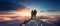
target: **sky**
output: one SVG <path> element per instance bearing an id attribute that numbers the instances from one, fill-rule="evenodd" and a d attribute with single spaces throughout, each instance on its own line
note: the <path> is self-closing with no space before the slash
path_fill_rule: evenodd
<path id="1" fill-rule="evenodd" d="M 17 10 L 17 8 L 24 6 L 31 9 L 36 9 L 40 11 L 45 11 L 42 13 L 54 14 L 60 14 L 60 1 L 56 0 L 0 0 L 0 11 L 8 11 L 13 10 Z M 51 11 L 54 10 L 56 11 Z M 48 12 L 48 10 L 49 10 L 49 11 Z"/>

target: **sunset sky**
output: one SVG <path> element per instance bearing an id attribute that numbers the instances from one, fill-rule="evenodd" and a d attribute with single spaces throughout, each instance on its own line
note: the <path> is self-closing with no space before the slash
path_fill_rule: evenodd
<path id="1" fill-rule="evenodd" d="M 31 10 L 36 9 L 37 11 L 37 16 L 41 16 L 42 15 L 46 16 L 47 14 L 47 16 L 50 15 L 59 15 L 60 17 L 60 2 L 59 4 L 60 1 L 47 0 L 0 0 L 0 19 L 7 20 L 11 20 L 13 19 L 9 17 L 18 16 L 31 16 Z M 18 17 L 18 19 L 22 19 L 20 18 L 25 19 L 25 17 L 24 17 Z M 2 15 L 2 19 L 1 17 Z"/>
<path id="2" fill-rule="evenodd" d="M 0 9 L 0 11 L 14 11 L 14 12 L 18 10 L 19 9 L 21 13 L 21 7 L 25 7 L 29 9 L 26 10 L 31 9 L 36 9 L 36 10 L 40 12 L 38 13 L 43 15 L 47 14 L 52 15 L 50 14 L 55 15 L 60 15 L 60 5 L 59 1 L 47 0 L 1 0 Z M 26 9 L 24 8 L 23 8 L 24 10 Z M 53 12 L 53 10 L 54 10 L 54 11 Z M 44 12 L 41 12 L 42 11 Z"/>

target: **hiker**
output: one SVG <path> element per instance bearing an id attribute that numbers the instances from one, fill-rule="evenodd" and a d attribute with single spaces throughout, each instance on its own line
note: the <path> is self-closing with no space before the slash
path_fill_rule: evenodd
<path id="1" fill-rule="evenodd" d="M 36 11 L 35 9 L 31 11 L 31 19 L 36 19 L 37 9 Z"/>

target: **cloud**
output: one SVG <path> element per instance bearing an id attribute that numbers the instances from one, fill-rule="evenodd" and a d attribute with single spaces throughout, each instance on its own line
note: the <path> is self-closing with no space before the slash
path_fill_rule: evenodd
<path id="1" fill-rule="evenodd" d="M 7 0 L 0 0 L 0 11 L 6 11 L 15 10 L 19 7 L 20 7 L 24 6 L 16 3 L 11 2 Z"/>

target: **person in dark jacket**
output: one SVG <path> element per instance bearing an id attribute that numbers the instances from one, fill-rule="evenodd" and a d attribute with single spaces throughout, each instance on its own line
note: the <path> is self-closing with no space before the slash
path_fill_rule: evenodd
<path id="1" fill-rule="evenodd" d="M 31 19 L 36 19 L 37 9 L 36 11 L 35 9 L 31 11 Z"/>

